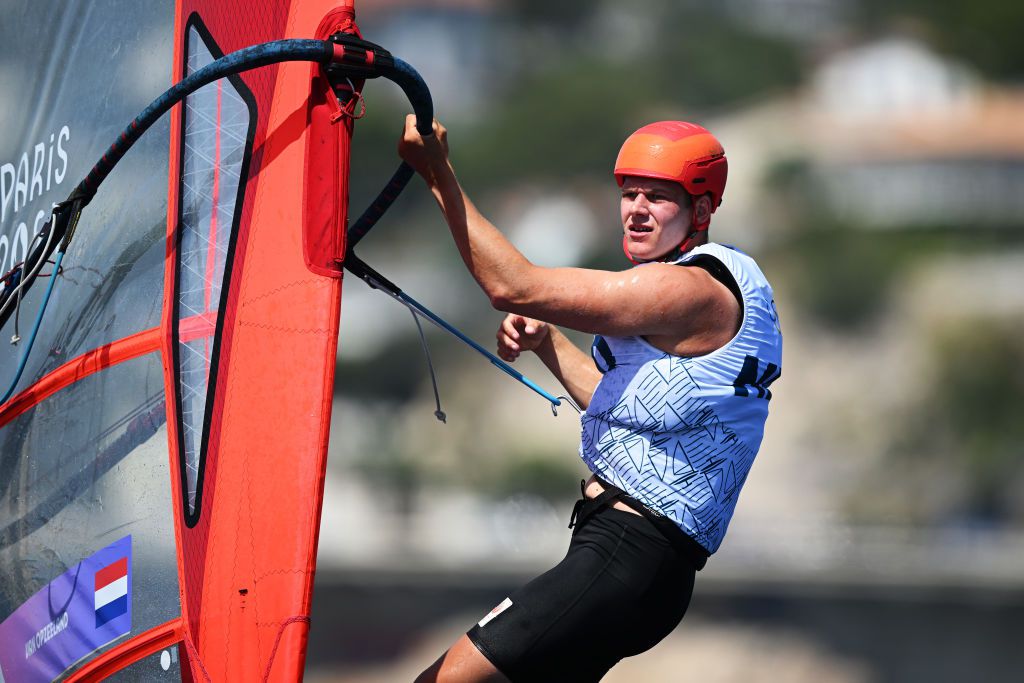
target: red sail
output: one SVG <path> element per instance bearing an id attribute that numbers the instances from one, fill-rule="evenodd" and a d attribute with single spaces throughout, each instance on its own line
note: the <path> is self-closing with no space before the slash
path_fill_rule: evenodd
<path id="1" fill-rule="evenodd" d="M 289 62 L 257 69 L 207 85 L 174 109 L 163 129 L 154 128 L 115 170 L 84 218 L 75 242 L 89 249 L 68 251 L 59 291 L 40 333 L 39 350 L 13 398 L 0 408 L 0 579 L 0 632 L 44 634 L 18 652 L 46 655 L 63 640 L 102 645 L 77 660 L 56 658 L 70 680 L 98 680 L 124 668 L 145 677 L 147 669 L 182 680 L 297 680 L 303 674 L 321 509 L 341 298 L 341 275 L 334 263 L 344 252 L 351 117 L 340 116 L 316 64 Z M 356 32 L 352 0 L 178 0 L 174 6 L 173 38 L 152 46 L 154 64 L 166 46 L 174 83 L 227 52 L 281 38 L 323 38 L 337 31 Z M 108 108 L 84 99 L 76 104 L 57 95 L 38 103 L 57 113 L 44 126 L 29 120 L 21 130 L 27 159 L 52 157 L 61 165 L 22 193 L 16 160 L 7 210 L 34 211 L 28 200 L 51 201 L 44 192 L 85 165 L 107 130 L 129 121 L 111 89 Z M 130 630 L 82 639 L 72 618 L 81 574 L 114 550 L 131 548 L 115 589 L 89 583 L 97 601 L 115 599 L 118 617 Z M 125 58 L 115 73 L 97 74 L 97 66 L 117 51 L 88 44 L 80 63 L 66 59 L 67 78 L 117 78 L 148 66 Z M 53 590 L 62 579 L 70 586 L 66 612 L 48 616 L 37 632 L 34 595 Z M 153 230 L 153 210 L 165 210 L 148 195 L 166 192 L 165 229 Z M 21 225 L 12 224 L 11 236 L 0 230 L 0 251 L 19 245 Z M 133 60 L 145 56 L 144 41 L 134 42 Z M 40 73 L 54 62 L 40 56 Z M 39 292 L 22 303 L 31 311 Z M 144 166 L 162 156 L 162 168 Z"/>

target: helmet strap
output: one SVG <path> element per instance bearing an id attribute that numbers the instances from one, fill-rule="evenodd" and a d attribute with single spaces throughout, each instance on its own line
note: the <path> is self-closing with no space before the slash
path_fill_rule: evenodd
<path id="1" fill-rule="evenodd" d="M 665 257 L 662 260 L 667 262 L 676 260 L 684 254 L 691 248 L 691 244 L 700 232 L 706 232 L 708 228 L 708 224 L 705 224 L 701 227 L 695 227 L 686 238 L 677 248 L 673 250 Z"/>
<path id="2" fill-rule="evenodd" d="M 632 256 L 628 249 L 628 236 L 624 234 L 623 236 L 622 245 L 623 251 L 628 260 L 635 265 L 638 265 L 645 262 L 635 260 Z"/>

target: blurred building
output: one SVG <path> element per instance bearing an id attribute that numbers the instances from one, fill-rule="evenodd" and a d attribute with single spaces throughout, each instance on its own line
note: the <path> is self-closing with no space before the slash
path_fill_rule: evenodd
<path id="1" fill-rule="evenodd" d="M 762 221 L 764 179 L 792 172 L 810 191 L 808 200 L 847 225 L 870 228 L 1024 225 L 1024 91 L 987 85 L 966 66 L 940 56 L 923 44 L 910 38 L 888 38 L 832 55 L 818 66 L 805 90 L 740 112 L 715 123 L 731 156 L 728 228 Z"/>
<path id="2" fill-rule="evenodd" d="M 852 0 L 727 0 L 722 4 L 729 16 L 740 24 L 756 32 L 777 36 L 801 43 L 819 42 L 848 26 L 857 3 Z"/>
<path id="3" fill-rule="evenodd" d="M 965 66 L 937 56 L 920 43 L 905 39 L 892 39 L 869 45 L 832 58 L 818 70 L 809 94 L 814 110 L 809 113 L 807 130 L 815 139 L 816 156 L 828 202 L 841 217 L 848 217 L 870 227 L 915 226 L 959 227 L 975 224 L 1019 224 L 1024 222 L 1024 101 L 1024 91 L 1000 90 L 982 83 Z"/>

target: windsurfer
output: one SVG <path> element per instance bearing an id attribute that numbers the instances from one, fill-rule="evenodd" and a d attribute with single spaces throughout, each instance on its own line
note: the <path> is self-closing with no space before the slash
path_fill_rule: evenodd
<path id="1" fill-rule="evenodd" d="M 648 650 L 676 627 L 689 604 L 696 572 L 719 546 L 763 434 L 771 383 L 781 372 L 781 336 L 770 287 L 753 259 L 738 251 L 709 241 L 707 229 L 724 191 L 727 165 L 720 143 L 703 127 L 683 122 L 662 122 L 643 127 L 627 139 L 616 162 L 615 177 L 621 189 L 622 240 L 627 257 L 641 266 L 618 272 L 573 268 L 546 268 L 533 265 L 480 213 L 461 188 L 449 159 L 446 129 L 435 121 L 433 137 L 422 138 L 409 116 L 398 153 L 426 180 L 442 211 L 465 264 L 496 309 L 507 313 L 497 334 L 499 356 L 512 362 L 524 351 L 533 351 L 583 409 L 580 455 L 593 473 L 572 516 L 573 535 L 567 555 L 558 565 L 507 597 L 422 674 L 417 681 L 588 681 L 600 679 L 619 659 Z M 576 347 L 555 325 L 596 335 L 591 356 Z"/>

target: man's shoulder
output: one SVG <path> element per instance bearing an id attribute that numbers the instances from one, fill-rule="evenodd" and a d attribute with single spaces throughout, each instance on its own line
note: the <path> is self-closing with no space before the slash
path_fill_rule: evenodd
<path id="1" fill-rule="evenodd" d="M 678 262 L 683 265 L 690 264 L 695 265 L 713 258 L 723 263 L 735 276 L 752 275 L 757 279 L 766 281 L 766 277 L 754 257 L 734 245 L 710 242 L 699 246 L 686 253 Z"/>

